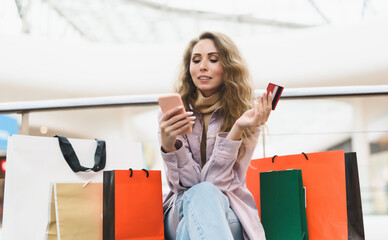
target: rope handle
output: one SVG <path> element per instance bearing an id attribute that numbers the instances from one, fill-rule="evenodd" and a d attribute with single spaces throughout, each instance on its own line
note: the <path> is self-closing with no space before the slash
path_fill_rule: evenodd
<path id="1" fill-rule="evenodd" d="M 306 153 L 302 152 L 301 154 L 303 154 L 306 159 L 307 161 L 308 159 L 308 157 Z M 272 163 L 274 163 L 275 158 L 279 155 L 274 155 L 272 158 Z"/>
<path id="2" fill-rule="evenodd" d="M 145 173 L 146 171 L 146 176 L 148 179 L 149 175 L 149 171 L 145 169 L 140 169 L 143 170 Z M 130 173 L 130 177 L 132 177 L 133 176 L 133 172 L 132 168 L 129 168 Z"/>

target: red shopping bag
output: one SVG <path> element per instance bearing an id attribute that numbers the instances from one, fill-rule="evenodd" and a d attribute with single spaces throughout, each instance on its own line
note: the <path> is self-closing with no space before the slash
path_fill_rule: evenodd
<path id="1" fill-rule="evenodd" d="M 290 169 L 302 169 L 303 184 L 306 189 L 306 214 L 310 240 L 344 240 L 353 239 L 358 240 L 365 239 L 364 235 L 363 220 L 361 202 L 356 153 L 344 153 L 344 151 L 328 151 L 322 152 L 272 157 L 252 160 L 247 172 L 246 183 L 248 188 L 254 196 L 257 207 L 261 217 L 260 206 L 260 172 L 274 171 L 278 171 Z"/>
<path id="2" fill-rule="evenodd" d="M 104 171 L 103 182 L 103 240 L 133 240 L 137 239 L 148 240 L 164 240 L 164 234 L 162 197 L 161 171 L 149 170 L 128 170 L 124 170 Z"/>

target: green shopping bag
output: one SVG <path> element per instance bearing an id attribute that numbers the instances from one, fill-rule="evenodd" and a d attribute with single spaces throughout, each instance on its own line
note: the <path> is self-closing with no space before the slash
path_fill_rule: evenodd
<path id="1" fill-rule="evenodd" d="M 284 240 L 288 239 L 299 240 L 309 240 L 308 236 L 306 216 L 305 191 L 303 187 L 302 174 L 301 170 L 287 170 L 285 171 L 273 171 L 260 173 L 261 220 L 265 231 L 266 239 L 269 240 Z"/>

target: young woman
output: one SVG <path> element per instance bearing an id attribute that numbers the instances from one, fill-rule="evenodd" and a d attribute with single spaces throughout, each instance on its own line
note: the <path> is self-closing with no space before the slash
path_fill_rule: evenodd
<path id="1" fill-rule="evenodd" d="M 164 161 L 168 183 L 171 190 L 164 203 L 165 234 L 167 239 L 206 239 L 213 240 L 244 239 L 261 240 L 265 237 L 253 196 L 248 190 L 245 183 L 246 174 L 260 131 L 259 127 L 267 121 L 271 111 L 272 96 L 265 93 L 254 103 L 253 90 L 250 84 L 250 78 L 247 67 L 236 45 L 224 34 L 212 32 L 206 32 L 190 42 L 184 54 L 177 92 L 181 94 L 187 113 L 178 115 L 179 109 L 172 109 L 159 117 L 161 152 Z M 192 134 L 181 135 L 187 128 L 192 128 Z"/>

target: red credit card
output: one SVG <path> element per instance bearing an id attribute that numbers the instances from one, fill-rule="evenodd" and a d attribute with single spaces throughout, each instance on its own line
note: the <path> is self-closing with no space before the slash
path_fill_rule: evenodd
<path id="1" fill-rule="evenodd" d="M 281 95 L 284 88 L 281 86 L 271 83 L 270 82 L 267 88 L 267 93 L 273 92 L 272 93 L 273 97 L 272 106 L 272 110 L 275 110 L 276 107 Z"/>

